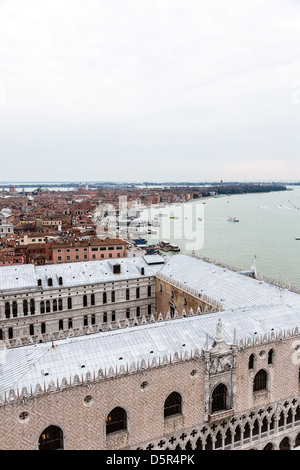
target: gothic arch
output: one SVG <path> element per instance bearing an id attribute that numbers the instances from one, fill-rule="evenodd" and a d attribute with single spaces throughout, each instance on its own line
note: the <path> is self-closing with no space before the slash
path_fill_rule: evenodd
<path id="1" fill-rule="evenodd" d="M 39 450 L 63 450 L 64 448 L 64 437 L 62 429 L 59 427 L 54 425 L 50 425 L 45 429 L 43 431 L 39 436 L 38 447 Z"/>
<path id="2" fill-rule="evenodd" d="M 270 365 L 275 363 L 275 351 L 272 347 L 268 352 L 268 364 Z"/>
<path id="3" fill-rule="evenodd" d="M 108 413 L 108 414 L 106 418 L 105 434 L 108 435 L 115 432 L 120 431 L 127 431 L 128 429 L 128 416 L 126 410 L 123 408 L 118 406 L 114 408 Z"/>
<path id="4" fill-rule="evenodd" d="M 181 393 L 177 392 L 178 391 L 173 391 L 173 392 L 169 394 L 165 400 L 164 405 L 164 418 L 166 418 L 180 414 L 183 414 L 183 399 Z"/>
<path id="5" fill-rule="evenodd" d="M 205 450 L 212 450 L 212 439 L 210 434 L 209 433 L 206 439 L 205 448 Z"/>
<path id="6" fill-rule="evenodd" d="M 269 376 L 268 372 L 264 369 L 260 369 L 255 375 L 253 382 L 253 392 L 261 391 L 262 390 L 266 390 L 266 392 L 269 388 Z"/>
<path id="7" fill-rule="evenodd" d="M 271 442 L 268 443 L 264 446 L 262 450 L 275 450 L 275 447 L 273 443 Z"/>
<path id="8" fill-rule="evenodd" d="M 294 447 L 299 447 L 300 445 L 300 433 L 296 436 L 295 441 Z"/>
<path id="9" fill-rule="evenodd" d="M 222 438 L 222 434 L 220 430 L 216 433 L 215 440 L 215 449 L 223 447 L 222 446 L 222 442 L 223 442 Z"/>
<path id="10" fill-rule="evenodd" d="M 291 448 L 290 438 L 286 436 L 287 437 L 284 437 L 281 441 L 279 445 L 279 450 L 290 450 Z"/>
<path id="11" fill-rule="evenodd" d="M 239 425 L 237 425 L 234 431 L 234 442 L 239 442 L 241 439 L 241 434 L 242 434 L 241 430 L 241 426 Z"/>
<path id="12" fill-rule="evenodd" d="M 248 359 L 248 370 L 254 370 L 256 369 L 256 365 L 257 359 L 255 354 L 253 353 L 251 353 Z"/>
<path id="13" fill-rule="evenodd" d="M 202 439 L 199 437 L 196 442 L 196 445 L 195 450 L 203 450 L 203 446 Z"/>
<path id="14" fill-rule="evenodd" d="M 219 411 L 226 410 L 228 407 L 228 403 L 229 395 L 228 386 L 221 382 L 215 386 L 212 390 L 211 395 L 211 413 L 217 412 Z"/>

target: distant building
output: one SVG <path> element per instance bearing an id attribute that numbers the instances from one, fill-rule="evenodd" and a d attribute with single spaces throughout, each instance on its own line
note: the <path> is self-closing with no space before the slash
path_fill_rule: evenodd
<path id="1" fill-rule="evenodd" d="M 127 257 L 127 242 L 117 238 L 111 239 L 110 238 L 102 239 L 95 237 L 91 237 L 90 239 L 84 240 L 73 239 L 67 238 L 63 240 L 52 243 L 52 264 L 99 260 L 114 258 L 122 258 Z"/>
<path id="2" fill-rule="evenodd" d="M 13 234 L 14 232 L 14 228 L 12 224 L 8 222 L 7 221 L 7 215 L 4 213 L 0 212 L 0 238 L 5 237 L 10 234 Z"/>
<path id="3" fill-rule="evenodd" d="M 3 266 L 7 266 L 25 264 L 26 262 L 26 258 L 24 255 L 10 254 L 0 252 L 0 267 Z"/>

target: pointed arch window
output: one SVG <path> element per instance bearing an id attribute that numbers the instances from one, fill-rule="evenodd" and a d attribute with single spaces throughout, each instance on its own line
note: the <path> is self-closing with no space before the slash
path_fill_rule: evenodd
<path id="1" fill-rule="evenodd" d="M 106 419 L 106 432 L 107 436 L 108 434 L 123 430 L 127 430 L 127 414 L 126 412 L 123 408 L 119 407 L 115 407 L 109 414 Z"/>
<path id="2" fill-rule="evenodd" d="M 212 413 L 224 410 L 226 410 L 227 406 L 227 400 L 228 392 L 227 388 L 224 384 L 220 383 L 221 384 L 217 385 L 213 391 L 212 396 L 212 404 L 211 409 Z"/>
<path id="3" fill-rule="evenodd" d="M 272 349 L 271 348 L 268 352 L 268 364 L 274 364 L 274 350 Z"/>
<path id="4" fill-rule="evenodd" d="M 55 426 L 50 426 L 44 430 L 40 436 L 39 441 L 39 450 L 63 450 L 63 433 L 61 429 L 59 427 Z"/>
<path id="5" fill-rule="evenodd" d="M 164 405 L 164 418 L 182 413 L 182 399 L 181 395 L 177 392 L 172 392 L 166 399 Z"/>
<path id="6" fill-rule="evenodd" d="M 253 387 L 253 391 L 255 392 L 261 390 L 266 390 L 267 388 L 267 374 L 265 370 L 262 369 L 258 371 L 254 378 Z"/>
<path id="7" fill-rule="evenodd" d="M 254 365 L 255 357 L 253 353 L 249 356 L 248 367 L 249 370 L 254 369 Z"/>

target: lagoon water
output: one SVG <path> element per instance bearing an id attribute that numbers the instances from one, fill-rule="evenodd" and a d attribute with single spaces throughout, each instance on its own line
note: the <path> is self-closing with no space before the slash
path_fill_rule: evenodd
<path id="1" fill-rule="evenodd" d="M 162 208 L 151 208 L 151 219 L 160 213 L 165 215 L 156 217 L 161 221 L 161 227 L 152 227 L 158 232 L 148 236 L 148 243 L 155 243 L 163 239 L 169 239 L 171 243 L 179 246 L 181 253 L 191 253 L 193 248 L 195 253 L 243 270 L 250 269 L 255 255 L 257 272 L 263 276 L 295 287 L 300 290 L 300 240 L 294 239 L 300 236 L 300 186 L 291 186 L 288 191 L 236 195 L 220 197 L 214 197 L 203 200 L 196 200 L 186 204 L 166 206 Z M 226 219 L 231 216 L 235 216 L 239 219 L 238 223 L 230 222 Z M 142 213 L 142 218 L 149 217 L 149 210 Z M 192 233 L 195 238 L 194 248 L 192 241 Z"/>

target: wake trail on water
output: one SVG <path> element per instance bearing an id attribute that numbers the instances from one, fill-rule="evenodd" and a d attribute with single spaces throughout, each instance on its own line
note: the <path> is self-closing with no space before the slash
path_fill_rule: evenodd
<path id="1" fill-rule="evenodd" d="M 262 205 L 261 204 L 260 209 L 268 211 L 273 211 L 275 210 L 265 205 Z"/>
<path id="2" fill-rule="evenodd" d="M 282 210 L 286 209 L 291 211 L 295 211 L 295 209 L 284 205 L 278 205 L 278 208 Z"/>

